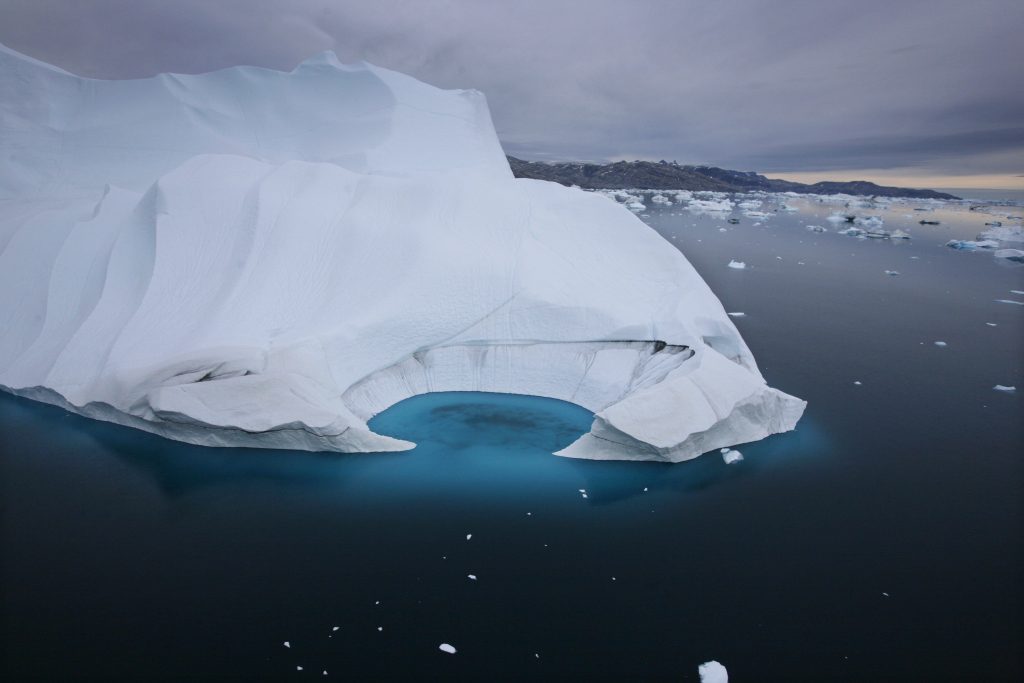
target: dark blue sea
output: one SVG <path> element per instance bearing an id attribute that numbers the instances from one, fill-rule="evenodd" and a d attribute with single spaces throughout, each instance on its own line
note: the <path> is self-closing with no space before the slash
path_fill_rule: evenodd
<path id="1" fill-rule="evenodd" d="M 404 401 L 373 419 L 373 429 L 420 444 L 407 453 L 344 455 L 195 447 L 67 414 L 60 410 L 0 393 L 0 606 L 5 680 L 535 680 L 698 681 L 697 665 L 713 658 L 728 667 L 731 681 L 1019 681 L 1024 675 L 1024 516 L 1024 306 L 998 300 L 1023 301 L 1024 266 L 942 246 L 949 238 L 972 238 L 990 218 L 960 207 L 927 212 L 941 224 L 927 227 L 912 206 L 856 210 L 912 232 L 912 241 L 862 240 L 837 234 L 824 217 L 837 207 L 799 199 L 798 210 L 728 225 L 725 215 L 695 215 L 677 207 L 651 208 L 642 218 L 687 254 L 731 312 L 771 384 L 810 402 L 797 431 L 740 447 L 745 461 L 728 467 L 716 453 L 678 465 L 572 460 L 550 455 L 588 429 L 592 415 L 576 405 L 533 397 L 465 393 L 431 394 Z M 747 262 L 745 271 L 726 267 L 731 259 Z"/>

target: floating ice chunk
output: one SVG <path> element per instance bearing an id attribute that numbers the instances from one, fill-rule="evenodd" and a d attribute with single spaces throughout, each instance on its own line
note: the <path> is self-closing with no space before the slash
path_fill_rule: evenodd
<path id="1" fill-rule="evenodd" d="M 814 225 L 807 225 L 806 228 L 809 231 L 821 233 L 827 232 L 827 229 L 822 226 Z"/>
<path id="2" fill-rule="evenodd" d="M 862 385 L 862 382 L 860 381 L 854 381 L 853 384 L 858 386 Z"/>
<path id="3" fill-rule="evenodd" d="M 894 239 L 910 240 L 912 237 L 908 232 L 899 229 L 892 231 L 889 235 L 890 238 L 896 240 Z"/>
<path id="4" fill-rule="evenodd" d="M 982 232 L 978 235 L 978 239 L 996 240 L 1006 242 L 1024 242 L 1024 226 L 1017 225 L 1004 227 L 1000 225 Z"/>
<path id="5" fill-rule="evenodd" d="M 472 536 L 472 533 L 468 533 L 466 536 L 466 540 L 468 541 L 471 540 Z"/>
<path id="6" fill-rule="evenodd" d="M 884 271 L 887 276 L 891 276 L 895 277 L 900 275 L 900 272 L 895 270 L 886 270 Z"/>
<path id="7" fill-rule="evenodd" d="M 781 210 L 788 212 L 798 212 L 800 208 L 785 204 L 781 207 Z"/>
<path id="8" fill-rule="evenodd" d="M 690 201 L 686 207 L 688 211 L 699 213 L 720 213 L 732 211 L 734 206 L 733 202 L 727 199 L 715 200 L 705 200 L 695 199 Z"/>
<path id="9" fill-rule="evenodd" d="M 864 234 L 867 238 L 878 239 L 888 239 L 892 236 L 890 232 L 882 229 L 876 228 L 867 229 Z"/>
<path id="10" fill-rule="evenodd" d="M 1020 305 L 1024 305 L 1024 302 L 1020 301 L 1013 300 L 1007 299 L 996 299 L 995 302 L 1002 303 Z"/>
<path id="11" fill-rule="evenodd" d="M 457 651 L 455 647 L 450 644 L 446 643 L 442 643 L 439 647 L 440 651 L 450 654 L 455 654 Z"/>
<path id="12" fill-rule="evenodd" d="M 290 641 L 285 641 L 284 640 L 283 645 L 285 648 L 290 648 L 291 646 Z"/>
<path id="13" fill-rule="evenodd" d="M 722 449 L 721 456 L 726 465 L 731 465 L 739 462 L 744 459 L 741 453 L 737 450 L 725 448 L 727 449 Z"/>
<path id="14" fill-rule="evenodd" d="M 746 316 L 745 312 L 730 312 L 727 314 L 731 317 L 744 317 Z"/>
<path id="15" fill-rule="evenodd" d="M 1016 387 L 1012 386 L 998 385 L 998 384 L 993 387 L 994 390 L 1006 393 L 1011 393 L 1016 391 Z"/>
<path id="16" fill-rule="evenodd" d="M 477 580 L 477 576 L 473 574 L 468 574 L 467 577 L 471 580 L 475 581 Z"/>
<path id="17" fill-rule="evenodd" d="M 1007 248 L 1009 249 L 1000 249 L 995 251 L 994 254 L 995 258 L 1007 260 L 1020 263 L 1024 263 L 1024 250 L 1013 249 Z"/>
<path id="18" fill-rule="evenodd" d="M 741 209 L 750 210 L 755 210 L 760 208 L 763 203 L 759 200 L 747 200 L 745 201 L 739 202 L 736 206 Z"/>
<path id="19" fill-rule="evenodd" d="M 853 227 L 848 227 L 848 228 L 838 231 L 838 234 L 857 237 L 864 235 L 865 231 L 859 228 Z"/>
<path id="20" fill-rule="evenodd" d="M 632 201 L 627 203 L 625 207 L 632 211 L 637 212 L 646 210 L 646 206 L 642 202 L 636 201 Z"/>
<path id="21" fill-rule="evenodd" d="M 332 627 L 332 632 L 337 632 L 340 628 L 339 626 L 336 626 Z"/>
<path id="22" fill-rule="evenodd" d="M 744 211 L 744 215 L 750 218 L 759 219 L 767 219 L 771 217 L 771 214 L 760 211 L 748 210 Z"/>
<path id="23" fill-rule="evenodd" d="M 947 345 L 948 344 L 944 341 L 936 341 L 935 340 L 934 345 L 938 347 L 946 347 Z"/>
<path id="24" fill-rule="evenodd" d="M 962 240 L 949 240 L 945 246 L 955 249 L 960 250 L 972 251 L 980 249 L 996 249 L 1000 244 L 994 240 L 982 240 L 978 241 Z"/>
<path id="25" fill-rule="evenodd" d="M 996 323 L 988 322 L 984 323 L 988 326 L 992 327 L 996 327 L 997 325 Z"/>
<path id="26" fill-rule="evenodd" d="M 728 677 L 727 670 L 723 665 L 713 660 L 702 664 L 698 668 L 700 683 L 728 683 Z"/>
<path id="27" fill-rule="evenodd" d="M 861 217 L 856 217 L 853 222 L 857 225 L 867 228 L 874 229 L 882 228 L 884 221 L 880 216 L 863 216 Z"/>
<path id="28" fill-rule="evenodd" d="M 837 212 L 830 215 L 824 220 L 834 223 L 850 223 L 854 222 L 856 218 L 854 215 L 850 214 L 841 213 Z"/>
<path id="29" fill-rule="evenodd" d="M 656 194 L 651 197 L 651 202 L 656 204 L 669 205 L 672 203 L 669 198 L 661 194 Z"/>
<path id="30" fill-rule="evenodd" d="M 728 267 L 734 269 L 745 269 L 746 267 L 745 262 L 738 261 L 734 260 L 730 260 Z"/>

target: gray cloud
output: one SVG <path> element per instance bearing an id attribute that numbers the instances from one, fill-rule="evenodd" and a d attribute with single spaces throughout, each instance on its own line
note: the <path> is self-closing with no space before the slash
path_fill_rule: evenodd
<path id="1" fill-rule="evenodd" d="M 499 135 L 510 152 L 534 158 L 664 158 L 769 171 L 823 170 L 912 166 L 943 172 L 1019 172 L 1024 165 L 1024 48 L 1018 30 L 1024 23 L 1024 4 L 1013 0 L 869 0 L 846 2 L 743 0 L 585 1 L 381 0 L 346 2 L 331 0 L 0 0 L 0 42 L 82 75 L 111 78 L 142 77 L 163 71 L 198 72 L 245 63 L 287 70 L 314 52 L 333 48 L 343 60 L 365 59 L 444 87 L 474 87 L 487 93 Z"/>

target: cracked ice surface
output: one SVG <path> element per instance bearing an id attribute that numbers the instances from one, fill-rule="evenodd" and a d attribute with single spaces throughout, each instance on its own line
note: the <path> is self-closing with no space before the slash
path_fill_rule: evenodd
<path id="1" fill-rule="evenodd" d="M 401 399 L 432 390 L 477 390 L 532 394 L 571 400 L 595 412 L 593 430 L 559 454 L 577 457 L 676 461 L 794 428 L 805 402 L 769 388 L 721 304 L 682 255 L 626 209 L 597 195 L 538 181 L 513 178 L 495 134 L 483 95 L 473 91 L 444 91 L 366 63 L 344 65 L 327 52 L 286 73 L 243 66 L 195 76 L 171 75 L 128 81 L 82 79 L 0 47 L 0 153 L 0 388 L 90 416 L 197 444 L 347 451 L 405 450 L 414 444 L 371 432 L 366 420 Z"/>

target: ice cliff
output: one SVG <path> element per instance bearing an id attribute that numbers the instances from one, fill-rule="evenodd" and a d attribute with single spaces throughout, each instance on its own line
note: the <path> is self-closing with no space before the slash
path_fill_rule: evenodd
<path id="1" fill-rule="evenodd" d="M 531 394 L 569 400 L 596 412 L 592 430 L 558 454 L 585 458 L 677 461 L 793 428 L 806 404 L 765 385 L 750 352 L 718 301 L 681 253 L 624 208 L 605 198 L 547 182 L 513 178 L 480 92 L 441 90 L 371 64 L 340 64 L 331 52 L 312 58 L 288 73 L 250 67 L 122 81 L 87 80 L 0 47 L 0 388 L 86 415 L 197 444 L 345 451 L 395 451 L 414 444 L 373 433 L 367 419 L 405 397 L 429 391 L 474 390 Z"/>

